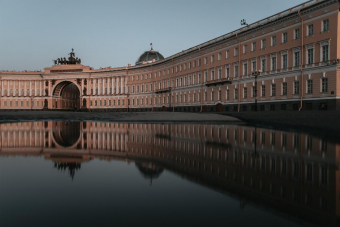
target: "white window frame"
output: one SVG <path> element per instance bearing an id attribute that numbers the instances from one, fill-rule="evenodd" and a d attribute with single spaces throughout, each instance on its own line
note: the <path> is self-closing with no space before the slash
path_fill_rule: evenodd
<path id="1" fill-rule="evenodd" d="M 277 38 L 276 38 L 276 35 L 275 35 L 271 37 L 271 46 L 273 47 L 273 46 L 276 46 L 277 45 Z M 275 40 L 275 43 L 274 43 L 274 40 Z M 274 45 L 275 44 L 275 45 Z"/>
<path id="2" fill-rule="evenodd" d="M 288 32 L 284 32 L 282 33 L 282 43 L 287 43 L 288 42 Z M 285 36 L 286 35 L 286 37 Z M 285 38 L 286 38 L 286 39 Z"/>
<path id="3" fill-rule="evenodd" d="M 226 59 L 229 59 L 230 57 L 230 51 L 228 49 L 226 52 Z"/>
<path id="4" fill-rule="evenodd" d="M 239 76 L 239 69 L 240 71 L 238 64 L 239 63 L 234 64 L 233 68 L 234 66 L 234 78 L 238 78 Z M 237 68 L 237 74 L 236 71 L 236 66 Z"/>
<path id="5" fill-rule="evenodd" d="M 242 74 L 243 76 L 247 76 L 249 71 L 248 69 L 249 65 L 248 67 L 248 61 L 244 61 L 242 64 Z"/>
<path id="6" fill-rule="evenodd" d="M 323 46 L 327 46 L 328 44 L 328 58 L 327 56 L 328 60 L 326 61 L 327 63 L 330 59 L 330 40 L 323 40 L 325 41 L 321 41 L 319 42 L 320 48 L 320 66 L 323 62 L 324 64 L 323 57 Z"/>
<path id="7" fill-rule="evenodd" d="M 305 45 L 305 62 L 306 66 L 309 65 L 310 65 L 314 66 L 315 60 L 315 51 L 314 44 L 308 44 L 310 45 Z M 313 60 L 312 63 L 309 63 L 308 60 L 309 60 L 308 58 L 308 54 L 309 50 L 313 49 L 311 50 L 313 50 L 312 55 Z"/>
<path id="8" fill-rule="evenodd" d="M 225 66 L 225 78 L 230 78 L 230 65 L 228 64 L 226 65 Z"/>
<path id="9" fill-rule="evenodd" d="M 299 46 L 298 48 L 294 48 L 292 49 L 293 57 L 293 64 L 292 68 L 299 68 L 301 67 L 301 49 Z M 298 51 L 299 53 L 299 62 L 300 64 L 297 66 L 296 64 L 295 55 Z"/>
<path id="10" fill-rule="evenodd" d="M 276 52 L 275 54 L 271 54 L 270 57 L 270 71 L 275 72 L 277 71 L 277 57 Z M 275 65 L 275 69 L 272 67 L 274 67 L 273 64 L 273 60 L 274 56 L 276 58 Z"/>
<path id="11" fill-rule="evenodd" d="M 321 21 L 321 32 L 323 33 L 324 32 L 328 32 L 330 28 L 329 23 L 330 20 L 328 18 Z M 327 30 L 325 30 L 325 26 L 324 26 L 326 21 L 328 21 Z"/>
<path id="12" fill-rule="evenodd" d="M 256 42 L 253 42 L 252 45 L 252 50 L 253 52 L 256 51 Z"/>
<path id="13" fill-rule="evenodd" d="M 255 58 L 251 60 L 251 72 L 253 72 L 257 70 L 257 62 L 256 58 Z M 253 66 L 255 65 L 255 70 Z"/>
<path id="14" fill-rule="evenodd" d="M 283 50 L 285 51 L 281 51 L 281 70 L 287 70 L 288 68 L 289 57 L 288 54 L 288 50 Z M 284 60 L 283 56 L 286 55 L 287 57 L 287 61 L 286 68 L 284 68 Z"/>
<path id="15" fill-rule="evenodd" d="M 261 50 L 266 49 L 267 43 L 266 44 L 266 39 L 262 39 L 261 42 Z"/>

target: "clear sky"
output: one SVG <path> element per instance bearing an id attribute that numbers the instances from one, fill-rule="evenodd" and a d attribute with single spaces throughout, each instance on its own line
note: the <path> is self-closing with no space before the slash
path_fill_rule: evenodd
<path id="1" fill-rule="evenodd" d="M 54 64 L 51 60 L 61 57 L 67 57 L 73 47 L 77 57 L 82 58 L 82 64 L 96 68 L 109 66 L 114 67 L 125 66 L 129 63 L 133 65 L 140 55 L 150 48 L 149 43 L 153 43 L 154 48 L 166 57 L 219 36 L 240 28 L 240 20 L 245 19 L 249 24 L 304 2 L 304 0 L 0 0 L 0 70 L 41 70 Z"/>

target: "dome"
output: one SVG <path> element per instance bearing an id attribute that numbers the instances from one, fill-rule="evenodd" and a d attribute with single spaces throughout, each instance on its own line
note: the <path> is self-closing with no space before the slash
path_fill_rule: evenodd
<path id="1" fill-rule="evenodd" d="M 137 65 L 143 64 L 143 62 L 149 63 L 153 62 L 154 59 L 156 61 L 164 59 L 163 55 L 161 54 L 157 51 L 153 50 L 152 46 L 150 51 L 146 51 L 140 56 L 136 62 L 136 66 Z"/>

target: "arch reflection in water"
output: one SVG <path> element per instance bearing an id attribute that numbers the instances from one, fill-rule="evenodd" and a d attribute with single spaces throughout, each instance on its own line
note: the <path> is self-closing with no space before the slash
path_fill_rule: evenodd
<path id="1" fill-rule="evenodd" d="M 235 195 L 243 201 L 264 205 L 272 209 L 279 210 L 287 214 L 318 223 L 336 224 L 340 211 L 337 189 L 340 185 L 338 143 L 331 143 L 324 138 L 302 133 L 261 128 L 255 128 L 244 125 L 210 125 L 188 124 L 141 124 L 90 122 L 77 123 L 71 122 L 22 122 L 1 124 L 1 156 L 17 155 L 34 156 L 42 155 L 47 159 L 54 161 L 63 169 L 71 169 L 71 178 L 83 163 L 94 158 L 109 160 L 118 160 L 135 161 L 137 168 L 144 177 L 156 179 L 161 176 L 165 170 L 175 172 L 193 181 L 229 194 Z"/>
<path id="2" fill-rule="evenodd" d="M 80 122 L 53 122 L 53 137 L 57 145 L 61 147 L 71 147 L 76 145 L 80 137 Z"/>

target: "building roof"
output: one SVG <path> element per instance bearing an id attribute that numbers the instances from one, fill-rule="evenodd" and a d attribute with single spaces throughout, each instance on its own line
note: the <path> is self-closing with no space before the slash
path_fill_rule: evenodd
<path id="1" fill-rule="evenodd" d="M 164 59 L 163 55 L 161 54 L 157 51 L 153 50 L 152 46 L 151 49 L 152 50 L 146 51 L 140 56 L 136 62 L 136 65 L 140 65 L 144 63 L 143 62 L 147 63 L 151 63 L 155 61 L 162 60 Z"/>

